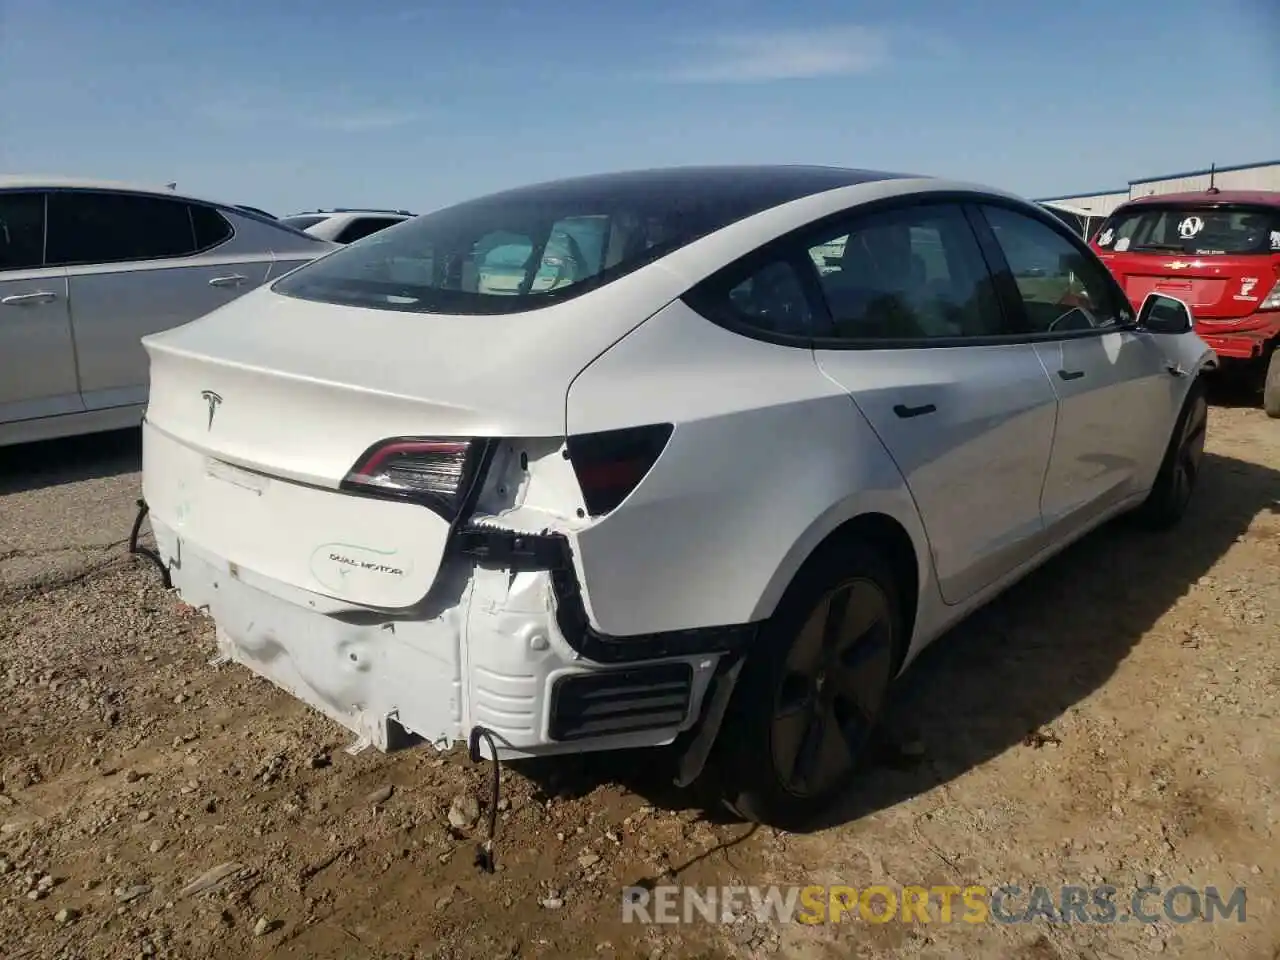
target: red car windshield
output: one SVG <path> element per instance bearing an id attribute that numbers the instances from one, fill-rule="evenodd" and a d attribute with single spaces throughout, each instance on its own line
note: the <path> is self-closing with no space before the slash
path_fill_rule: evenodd
<path id="1" fill-rule="evenodd" d="M 1263 206 L 1243 205 L 1145 204 L 1141 206 L 1120 209 L 1104 223 L 1095 238 L 1096 245 L 1104 252 L 1131 252 L 1172 253 L 1193 256 L 1232 255 L 1280 253 L 1280 209 Z"/>

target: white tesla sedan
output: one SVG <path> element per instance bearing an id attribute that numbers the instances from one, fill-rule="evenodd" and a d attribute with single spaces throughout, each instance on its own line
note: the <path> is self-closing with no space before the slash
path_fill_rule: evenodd
<path id="1" fill-rule="evenodd" d="M 1169 525 L 1186 509 L 1201 461 L 1207 412 L 1199 373 L 1212 359 L 1182 302 L 1153 295 L 1135 317 L 1123 292 L 1079 237 L 1049 212 L 1001 191 L 936 179 L 857 170 L 787 166 L 667 169 L 570 179 L 503 192 L 421 216 L 319 260 L 194 322 L 143 341 L 152 361 L 142 480 L 163 567 L 182 597 L 216 619 L 219 653 L 280 685 L 381 750 L 410 732 L 439 745 L 482 737 L 502 758 L 680 743 L 685 782 L 702 771 L 743 817 L 787 827 L 802 824 L 846 785 L 894 678 L 934 637 L 1074 540 L 1123 511 Z"/>

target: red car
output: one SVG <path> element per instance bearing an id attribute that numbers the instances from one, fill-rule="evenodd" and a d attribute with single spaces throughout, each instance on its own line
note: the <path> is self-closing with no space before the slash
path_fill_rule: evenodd
<path id="1" fill-rule="evenodd" d="M 1280 191 L 1232 191 L 1210 188 L 1207 192 L 1155 195 L 1128 201 L 1113 211 L 1089 243 L 1118 279 L 1136 310 L 1153 290 L 1185 301 L 1193 312 L 1196 332 L 1217 354 L 1222 375 L 1243 375 L 1262 388 L 1264 410 L 1272 417 L 1280 418 L 1280 247 Z"/>

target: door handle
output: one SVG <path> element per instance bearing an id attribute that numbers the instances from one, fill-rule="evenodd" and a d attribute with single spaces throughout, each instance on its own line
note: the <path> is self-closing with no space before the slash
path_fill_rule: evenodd
<path id="1" fill-rule="evenodd" d="M 894 413 L 900 418 L 911 418 L 936 412 L 936 406 L 932 403 L 919 406 L 907 406 L 902 404 L 898 404 L 893 407 Z"/>
<path id="2" fill-rule="evenodd" d="M 246 281 L 247 277 L 240 275 L 230 275 L 226 276 L 212 278 L 209 282 L 209 286 L 225 287 L 238 286 Z"/>
<path id="3" fill-rule="evenodd" d="M 1059 377 L 1065 381 L 1076 380 L 1084 377 L 1086 372 L 1082 370 L 1072 371 L 1060 369 L 1058 372 Z"/>
<path id="4" fill-rule="evenodd" d="M 47 303 L 57 299 L 57 294 L 49 291 L 40 291 L 36 292 L 8 296 L 0 299 L 0 304 L 9 305 L 17 305 Z"/>
<path id="5" fill-rule="evenodd" d="M 1166 369 L 1168 373 L 1176 377 L 1186 377 L 1190 373 L 1178 363 L 1166 363 Z"/>

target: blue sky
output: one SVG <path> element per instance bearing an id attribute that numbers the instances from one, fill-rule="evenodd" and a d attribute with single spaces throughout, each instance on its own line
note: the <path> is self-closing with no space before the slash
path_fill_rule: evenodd
<path id="1" fill-rule="evenodd" d="M 303 0 L 0 0 L 0 170 L 178 183 L 181 190 L 285 213 L 320 206 L 405 206 L 419 212 L 502 187 L 581 172 L 686 163 L 813 162 L 963 177 L 1037 196 L 1110 188 L 1138 176 L 1280 158 L 1280 10 L 1277 0 L 1080 0 L 1071 3 L 817 0 L 650 0 L 646 2 L 439 2 Z"/>

